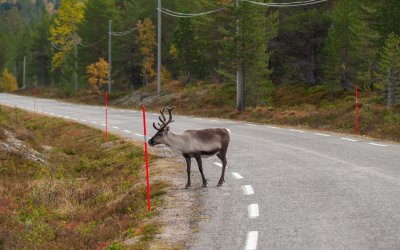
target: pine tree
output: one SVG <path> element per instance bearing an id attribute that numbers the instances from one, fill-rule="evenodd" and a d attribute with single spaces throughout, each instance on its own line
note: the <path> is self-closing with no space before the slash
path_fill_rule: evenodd
<path id="1" fill-rule="evenodd" d="M 272 71 L 269 66 L 269 63 L 273 53 L 267 46 L 270 41 L 278 35 L 278 12 L 271 12 L 266 7 L 254 5 L 247 2 L 239 2 L 239 7 L 233 6 L 227 7 L 226 15 L 216 20 L 223 23 L 219 29 L 222 39 L 220 40 L 218 54 L 220 63 L 217 72 L 221 78 L 229 83 L 235 82 L 237 69 L 242 68 L 243 75 L 242 77 L 244 83 L 237 86 L 238 97 L 237 110 L 244 111 L 246 104 L 254 106 L 266 104 L 270 102 L 270 94 L 274 88 L 271 79 L 270 80 Z M 239 33 L 237 33 L 237 20 L 239 24 Z M 238 58 L 240 63 L 236 64 Z"/>
<path id="2" fill-rule="evenodd" d="M 393 33 L 389 35 L 386 41 L 381 54 L 380 65 L 381 70 L 380 75 L 381 83 L 377 86 L 385 91 L 387 100 L 387 106 L 392 107 L 400 102 L 400 37 Z"/>
<path id="3" fill-rule="evenodd" d="M 318 9 L 314 6 L 310 6 L 303 10 L 294 9 L 284 10 L 286 15 L 282 18 L 279 38 L 277 39 L 279 44 L 277 53 L 279 53 L 278 58 L 281 62 L 283 68 L 279 74 L 279 81 L 285 81 L 299 83 L 305 83 L 310 86 L 314 86 L 321 83 L 322 79 L 322 59 L 321 54 L 327 34 L 328 28 L 330 24 L 326 11 Z"/>
<path id="4" fill-rule="evenodd" d="M 383 38 L 387 37 L 389 34 L 394 33 L 400 36 L 400 24 L 399 20 L 400 8 L 400 2 L 397 0 L 380 0 L 374 2 L 377 2 L 376 15 L 374 21 L 375 27 L 377 31 L 381 34 Z"/>
<path id="5" fill-rule="evenodd" d="M 177 59 L 179 67 L 185 74 L 185 84 L 189 83 L 191 79 L 193 74 L 196 76 L 201 76 L 202 66 L 201 61 L 199 53 L 199 47 L 195 33 L 194 27 L 193 27 L 191 19 L 187 18 L 182 18 L 178 20 L 178 25 L 175 31 L 174 36 L 174 42 L 171 46 L 171 50 L 173 57 Z"/>
<path id="6" fill-rule="evenodd" d="M 277 12 L 267 12 L 267 8 L 260 6 L 256 6 L 246 2 L 242 2 L 239 11 L 240 26 L 239 43 L 239 55 L 243 64 L 244 79 L 245 85 L 245 95 L 249 105 L 265 105 L 270 102 L 270 93 L 272 92 L 273 88 L 272 82 L 270 78 L 272 71 L 269 67 L 269 62 L 273 53 L 267 49 L 267 45 L 277 34 L 277 26 L 278 16 Z"/>
<path id="7" fill-rule="evenodd" d="M 79 61 L 81 65 L 87 65 L 100 57 L 103 58 L 107 58 L 108 54 L 108 42 L 109 20 L 113 20 L 114 29 L 116 28 L 117 24 L 113 19 L 116 13 L 116 9 L 114 0 L 97 0 L 95 1 L 87 1 L 85 8 L 85 15 L 83 21 L 80 23 L 78 32 L 80 39 Z"/>
<path id="8" fill-rule="evenodd" d="M 371 85 L 374 66 L 376 46 L 376 41 L 379 36 L 370 26 L 368 20 L 373 10 L 369 9 L 370 5 L 366 2 L 362 2 L 355 0 L 339 0 L 335 6 L 332 15 L 332 24 L 329 30 L 325 50 L 326 59 L 325 68 L 325 72 L 326 80 L 333 85 L 340 85 L 345 89 L 349 89 L 351 85 L 363 80 L 365 84 Z"/>

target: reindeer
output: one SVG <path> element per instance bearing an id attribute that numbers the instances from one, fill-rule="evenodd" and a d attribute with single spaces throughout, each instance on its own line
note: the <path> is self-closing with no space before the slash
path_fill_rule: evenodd
<path id="1" fill-rule="evenodd" d="M 193 157 L 197 160 L 198 167 L 202 177 L 203 187 L 207 187 L 208 184 L 203 172 L 202 163 L 202 158 L 206 158 L 215 155 L 222 161 L 222 173 L 217 185 L 218 186 L 222 186 L 225 181 L 224 178 L 227 162 L 226 157 L 228 147 L 230 140 L 230 130 L 223 128 L 217 128 L 197 130 L 187 130 L 180 134 L 176 134 L 171 132 L 168 125 L 173 122 L 171 113 L 174 107 L 171 108 L 167 107 L 169 115 L 168 121 L 164 116 L 165 108 L 161 109 L 159 119 L 161 123 L 158 123 L 159 127 L 158 128 L 154 122 L 153 127 L 158 131 L 148 142 L 150 146 L 154 146 L 158 144 L 162 144 L 166 145 L 176 152 L 180 154 L 185 158 L 187 165 L 187 173 L 188 179 L 185 188 L 189 188 L 191 185 L 190 173 L 191 169 L 191 158 Z"/>

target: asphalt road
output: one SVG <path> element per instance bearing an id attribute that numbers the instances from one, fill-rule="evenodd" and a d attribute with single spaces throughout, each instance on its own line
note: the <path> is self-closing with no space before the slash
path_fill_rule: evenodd
<path id="1" fill-rule="evenodd" d="M 221 171 L 219 160 L 215 157 L 205 160 L 203 165 L 209 188 L 200 188 L 201 179 L 194 160 L 192 168 L 192 189 L 187 192 L 201 192 L 201 204 L 204 209 L 192 241 L 187 245 L 191 249 L 400 249 L 400 145 L 365 138 L 318 131 L 300 130 L 217 119 L 199 118 L 175 115 L 171 130 L 178 133 L 188 129 L 196 129 L 212 127 L 226 127 L 232 131 L 231 143 L 228 152 L 228 166 L 225 178 L 226 182 L 222 188 L 216 187 Z M 37 99 L 36 112 L 72 120 L 105 130 L 105 110 L 100 107 L 64 103 L 52 100 Z M 110 131 L 137 140 L 143 140 L 141 112 L 130 110 L 109 109 Z M 33 111 L 33 98 L 0 94 L 0 103 Z M 149 137 L 155 132 L 151 125 L 158 118 L 158 114 L 147 113 Z"/>

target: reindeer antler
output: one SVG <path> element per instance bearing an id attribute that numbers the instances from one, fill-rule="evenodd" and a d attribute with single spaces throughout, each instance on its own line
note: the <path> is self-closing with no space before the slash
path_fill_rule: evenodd
<path id="1" fill-rule="evenodd" d="M 159 116 L 159 119 L 161 123 L 162 124 L 158 123 L 159 127 L 160 128 L 157 128 L 155 123 L 153 123 L 153 126 L 156 130 L 161 131 L 171 123 L 175 121 L 172 120 L 172 110 L 176 107 L 167 107 L 168 112 L 169 114 L 169 118 L 167 122 L 167 118 L 166 120 L 164 113 L 166 108 L 164 107 L 160 112 L 161 116 Z"/>

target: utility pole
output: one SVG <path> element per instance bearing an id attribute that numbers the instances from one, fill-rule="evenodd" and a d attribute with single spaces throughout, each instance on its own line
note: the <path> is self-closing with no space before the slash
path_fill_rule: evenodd
<path id="1" fill-rule="evenodd" d="M 108 70 L 108 93 L 111 94 L 111 85 L 112 75 L 111 77 L 112 69 L 112 20 L 109 20 L 109 56 L 108 61 L 109 65 Z"/>
<path id="2" fill-rule="evenodd" d="M 77 34 L 75 32 L 74 37 L 74 73 L 75 89 L 75 93 L 78 89 L 78 78 L 77 74 L 78 66 L 77 60 L 78 54 L 77 48 L 78 38 Z"/>
<path id="3" fill-rule="evenodd" d="M 158 0 L 158 41 L 157 60 L 157 93 L 158 97 L 160 97 L 161 87 L 161 6 L 161 0 Z"/>
<path id="4" fill-rule="evenodd" d="M 236 85 L 237 89 L 237 107 L 236 107 L 238 111 L 243 111 L 245 107 L 244 92 L 244 72 L 243 61 L 242 44 L 240 30 L 240 23 L 239 16 L 238 16 L 236 21 L 237 23 L 237 75 L 237 81 Z M 237 15 L 239 15 L 239 4 L 239 0 L 236 0 L 236 5 Z"/>
<path id="5" fill-rule="evenodd" d="M 26 87 L 26 56 L 24 56 L 23 59 L 23 84 L 22 89 L 25 89 Z"/>

